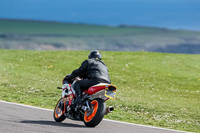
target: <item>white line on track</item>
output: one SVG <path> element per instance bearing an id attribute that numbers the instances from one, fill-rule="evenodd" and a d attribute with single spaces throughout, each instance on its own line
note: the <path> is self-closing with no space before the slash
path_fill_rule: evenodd
<path id="1" fill-rule="evenodd" d="M 188 133 L 190 132 L 176 130 L 163 128 L 150 126 L 143 125 L 131 123 L 118 121 L 108 119 L 104 119 L 102 120 L 113 122 L 124 124 L 132 125 L 136 126 L 145 127 L 157 129 L 165 130 L 170 131 L 174 131 L 182 133 Z M 27 105 L 16 103 L 4 101 L 0 100 L 0 102 L 10 104 L 12 104 L 25 107 L 37 109 L 42 110 L 54 112 L 52 111 L 54 110 L 42 108 L 33 106 Z"/>

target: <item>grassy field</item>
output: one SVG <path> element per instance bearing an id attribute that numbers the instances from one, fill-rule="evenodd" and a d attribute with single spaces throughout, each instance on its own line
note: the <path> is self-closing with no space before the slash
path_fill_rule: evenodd
<path id="1" fill-rule="evenodd" d="M 117 94 L 117 99 L 114 101 L 110 100 L 105 103 L 115 106 L 115 111 L 104 118 L 154 126 L 194 132 L 200 132 L 200 67 L 200 55 L 168 54 L 145 52 L 120 52 L 102 51 L 103 60 L 107 65 L 110 72 L 112 83 L 118 87 Z M 62 86 L 61 81 L 65 75 L 71 73 L 74 69 L 78 68 L 83 60 L 87 58 L 89 51 L 41 51 L 19 50 L 0 50 L 0 99 L 3 100 L 31 105 L 53 109 L 56 103 L 61 96 L 61 91 L 56 89 L 57 86 Z"/>
<path id="2" fill-rule="evenodd" d="M 173 30 L 162 28 L 143 27 L 135 26 L 115 26 L 117 27 L 107 26 L 94 25 L 80 24 L 60 23 L 52 22 L 32 21 L 18 20 L 0 20 L 0 48 L 7 49 L 16 49 L 39 50 L 90 50 L 94 49 L 116 51 L 140 51 L 144 50 L 147 51 L 156 51 L 176 53 L 186 53 L 199 54 L 200 48 L 200 32 L 189 31 L 179 30 Z"/>
<path id="3" fill-rule="evenodd" d="M 131 34 L 135 33 L 136 34 L 140 34 L 156 32 L 162 31 L 163 29 L 147 27 L 120 27 L 103 26 L 84 24 L 62 23 L 55 22 L 41 21 L 36 21 L 16 20 L 0 20 L 0 34 L 6 34 L 4 33 L 13 34 L 11 33 L 18 34 L 37 35 L 50 35 L 48 34 L 55 35 L 74 35 L 79 36 L 83 35 L 86 36 L 92 35 L 90 36 L 96 36 L 100 35 L 105 36 L 119 35 L 126 34 Z"/>

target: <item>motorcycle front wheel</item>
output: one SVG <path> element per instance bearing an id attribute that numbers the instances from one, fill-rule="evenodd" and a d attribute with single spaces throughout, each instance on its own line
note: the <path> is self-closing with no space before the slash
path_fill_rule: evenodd
<path id="1" fill-rule="evenodd" d="M 91 106 L 91 110 L 85 111 L 84 120 L 83 118 L 84 124 L 88 127 L 94 127 L 98 125 L 102 120 L 105 114 L 106 109 L 106 105 L 103 99 L 98 98 L 93 100 L 92 100 L 90 104 Z"/>
<path id="2" fill-rule="evenodd" d="M 55 121 L 57 122 L 61 122 L 67 118 L 65 117 L 64 112 L 61 107 L 63 107 L 60 105 L 64 103 L 62 103 L 62 98 L 60 98 L 60 99 L 56 105 L 55 109 L 54 110 L 53 116 Z"/>

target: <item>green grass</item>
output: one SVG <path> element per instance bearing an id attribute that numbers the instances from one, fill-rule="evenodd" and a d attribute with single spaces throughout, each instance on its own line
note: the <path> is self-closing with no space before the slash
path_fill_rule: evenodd
<path id="1" fill-rule="evenodd" d="M 86 36 L 91 35 L 93 36 L 102 35 L 108 36 L 113 35 L 131 34 L 138 33 L 136 34 L 142 33 L 159 32 L 160 30 L 159 28 L 141 27 L 126 27 L 120 28 L 120 27 L 100 26 L 96 25 L 80 24 L 64 23 L 36 21 L 16 20 L 0 20 L 0 34 L 17 34 L 36 35 L 51 35 L 49 34 L 56 35 L 74 35 L 78 36 L 82 35 Z"/>
<path id="2" fill-rule="evenodd" d="M 200 67 L 200 55 L 172 54 L 155 53 L 147 52 L 120 52 L 102 51 L 103 60 L 107 65 L 110 72 L 112 83 L 118 87 L 116 100 L 108 100 L 106 103 L 115 107 L 115 111 L 104 118 L 122 121 L 167 128 L 195 132 L 200 132 Z M 61 95 L 61 91 L 56 89 L 57 86 L 62 86 L 61 81 L 65 75 L 71 73 L 74 69 L 78 68 L 83 60 L 87 58 L 89 51 L 37 51 L 15 50 L 0 50 L 0 99 L 3 100 L 53 109 Z"/>

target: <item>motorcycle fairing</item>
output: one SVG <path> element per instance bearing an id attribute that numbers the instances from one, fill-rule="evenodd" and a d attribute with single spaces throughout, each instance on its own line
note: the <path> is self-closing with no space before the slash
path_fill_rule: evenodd
<path id="1" fill-rule="evenodd" d="M 64 104 L 69 105 L 71 105 L 73 100 L 74 99 L 76 94 L 75 93 L 75 89 L 74 91 L 73 85 L 66 83 L 67 84 L 63 84 L 62 91 L 62 96 L 64 103 Z"/>
<path id="2" fill-rule="evenodd" d="M 115 100 L 116 90 L 116 86 L 110 84 L 106 84 L 103 83 L 99 84 L 98 84 L 89 88 L 88 90 L 88 94 L 91 95 L 90 98 L 92 100 L 96 98 L 101 98 L 105 100 L 108 100 L 109 98 Z"/>

